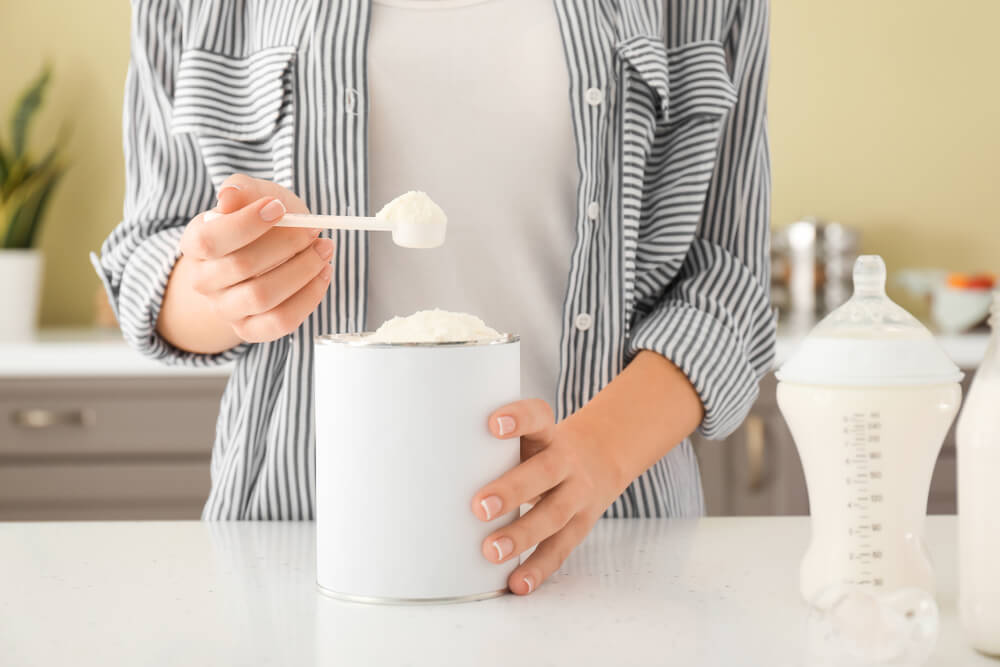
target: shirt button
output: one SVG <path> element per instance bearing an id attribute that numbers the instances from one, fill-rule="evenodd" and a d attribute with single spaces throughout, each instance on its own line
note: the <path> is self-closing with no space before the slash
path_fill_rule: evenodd
<path id="1" fill-rule="evenodd" d="M 592 202 L 588 205 L 587 212 L 588 218 L 592 220 L 597 220 L 600 215 L 600 206 L 598 202 Z"/>
<path id="2" fill-rule="evenodd" d="M 591 315 L 587 313 L 579 313 L 575 319 L 575 326 L 580 331 L 586 331 L 590 329 L 593 323 L 593 319 Z"/>
<path id="3" fill-rule="evenodd" d="M 604 93 L 600 88 L 592 87 L 586 91 L 585 96 L 586 102 L 592 106 L 598 106 L 604 101 Z"/>
<path id="4" fill-rule="evenodd" d="M 353 88 L 348 88 L 345 92 L 344 100 L 345 110 L 347 114 L 356 114 L 358 109 L 358 104 L 359 94 L 357 90 Z"/>

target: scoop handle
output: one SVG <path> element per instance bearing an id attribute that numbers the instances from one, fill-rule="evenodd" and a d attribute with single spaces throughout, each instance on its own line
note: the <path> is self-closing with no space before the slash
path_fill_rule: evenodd
<path id="1" fill-rule="evenodd" d="M 280 222 L 274 225 L 280 227 L 298 227 L 324 229 L 345 230 L 380 231 L 392 231 L 391 223 L 373 217 L 351 216 L 312 215 L 300 214 L 285 214 Z"/>

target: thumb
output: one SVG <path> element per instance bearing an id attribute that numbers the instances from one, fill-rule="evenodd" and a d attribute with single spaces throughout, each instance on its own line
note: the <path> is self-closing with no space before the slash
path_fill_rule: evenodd
<path id="1" fill-rule="evenodd" d="M 251 203 L 260 197 L 257 193 L 248 191 L 245 187 L 233 184 L 225 184 L 220 189 L 217 196 L 218 201 L 215 209 L 218 213 L 225 214 L 231 213 Z"/>

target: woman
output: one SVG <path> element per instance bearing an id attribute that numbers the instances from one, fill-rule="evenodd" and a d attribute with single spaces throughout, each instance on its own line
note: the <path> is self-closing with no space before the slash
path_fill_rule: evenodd
<path id="1" fill-rule="evenodd" d="M 695 516 L 704 512 L 697 463 L 687 436 L 697 428 L 708 437 L 723 437 L 741 423 L 772 360 L 774 327 L 768 299 L 769 172 L 765 115 L 767 20 L 765 0 L 554 0 L 291 0 L 284 2 L 187 1 L 136 2 L 125 106 L 125 144 L 128 181 L 124 220 L 105 243 L 96 266 L 106 283 L 127 341 L 145 354 L 179 365 L 237 362 L 222 402 L 212 462 L 212 491 L 204 512 L 205 519 L 305 519 L 313 516 L 312 341 L 317 334 L 374 327 L 389 316 L 435 306 L 478 314 L 494 327 L 522 334 L 524 394 L 532 398 L 502 407 L 487 420 L 496 438 L 520 438 L 523 462 L 471 498 L 471 512 L 488 522 L 540 497 L 532 511 L 483 540 L 483 557 L 501 563 L 539 545 L 508 581 L 517 595 L 535 591 L 602 517 Z M 285 212 L 365 213 L 407 189 L 428 190 L 450 216 L 448 242 L 433 252 L 396 249 L 385 234 L 338 233 L 332 240 L 305 229 L 274 228 Z"/>

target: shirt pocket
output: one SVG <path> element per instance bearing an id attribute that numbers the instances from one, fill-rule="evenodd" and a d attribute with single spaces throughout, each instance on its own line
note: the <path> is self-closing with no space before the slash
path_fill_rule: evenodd
<path id="1" fill-rule="evenodd" d="M 294 87 L 295 48 L 280 46 L 263 49 L 246 56 L 234 56 L 198 49 L 187 49 L 182 54 L 176 78 L 172 112 L 172 132 L 194 134 L 210 177 L 216 186 L 233 173 L 244 173 L 253 177 L 273 181 L 291 189 L 293 182 L 293 157 L 295 116 Z"/>
<path id="2" fill-rule="evenodd" d="M 678 272 L 694 237 L 716 161 L 723 120 L 735 103 L 738 95 L 729 75 L 724 46 L 714 39 L 692 42 L 668 49 L 660 37 L 638 35 L 619 43 L 616 50 L 622 93 L 621 129 L 622 145 L 621 161 L 624 261 L 624 305 L 626 322 L 630 322 L 638 306 L 651 306 Z"/>
<path id="3" fill-rule="evenodd" d="M 618 44 L 617 49 L 623 86 L 623 111 L 627 130 L 639 134 L 652 141 L 657 130 L 694 121 L 709 121 L 723 117 L 736 102 L 737 92 L 729 76 L 723 44 L 714 40 L 698 41 L 667 49 L 661 38 L 640 34 Z M 629 128 L 629 120 L 634 126 Z"/>

